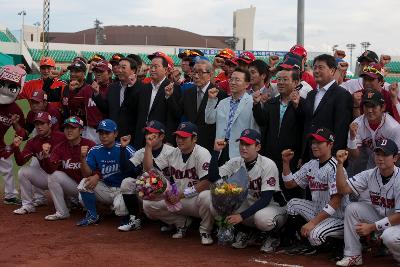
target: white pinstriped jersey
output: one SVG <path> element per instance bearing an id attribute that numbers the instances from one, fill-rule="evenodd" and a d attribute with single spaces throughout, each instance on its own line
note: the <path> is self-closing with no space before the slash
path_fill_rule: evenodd
<path id="1" fill-rule="evenodd" d="M 394 213 L 400 212 L 400 168 L 395 166 L 394 173 L 390 180 L 384 185 L 378 168 L 376 167 L 373 169 L 367 170 L 356 175 L 352 177 L 347 180 L 348 185 L 352 188 L 353 192 L 358 195 L 366 191 L 369 195 L 372 204 L 374 208 L 381 216 L 385 217 L 390 215 Z"/>
<path id="2" fill-rule="evenodd" d="M 330 201 L 331 196 L 338 193 L 336 185 L 336 166 L 337 162 L 335 158 L 331 157 L 320 169 L 320 163 L 318 159 L 311 160 L 303 165 L 296 173 L 292 174 L 294 180 L 300 187 L 304 189 L 309 187 L 312 197 L 312 201 L 316 203 L 318 207 L 316 211 L 319 212 L 323 210 L 323 209 Z M 344 196 L 342 200 L 341 208 L 338 208 L 333 216 L 339 218 L 343 218 L 344 214 L 344 209 L 348 202 L 348 196 Z"/>
<path id="3" fill-rule="evenodd" d="M 145 148 L 141 148 L 140 150 L 136 151 L 136 153 L 129 159 L 134 165 L 136 167 L 142 164 L 143 162 L 144 156 L 144 152 Z M 168 156 L 174 149 L 175 148 L 171 146 L 166 144 L 163 144 L 163 147 L 159 155 L 158 156 L 164 155 Z"/>
<path id="4" fill-rule="evenodd" d="M 385 139 L 392 139 L 400 148 L 400 125 L 393 117 L 386 113 L 384 113 L 380 124 L 376 130 L 372 130 L 365 115 L 362 115 L 355 119 L 353 122 L 358 124 L 357 134 L 355 140 L 361 154 L 359 158 L 351 162 L 355 164 L 354 168 L 361 170 L 370 169 L 375 167 L 374 158 L 373 159 L 374 154 L 373 151 L 376 146 L 376 142 Z M 348 148 L 350 145 L 350 131 L 348 137 Z"/>

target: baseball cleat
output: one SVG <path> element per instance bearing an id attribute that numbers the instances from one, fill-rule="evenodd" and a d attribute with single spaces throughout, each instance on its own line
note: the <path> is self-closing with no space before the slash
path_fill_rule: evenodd
<path id="1" fill-rule="evenodd" d="M 24 206 L 22 206 L 22 207 L 13 211 L 14 214 L 22 215 L 32 213 L 36 211 L 34 207 Z"/>
<path id="2" fill-rule="evenodd" d="M 15 197 L 11 198 L 4 198 L 4 204 L 11 205 L 21 205 L 22 201 L 21 203 L 21 200 Z"/>
<path id="3" fill-rule="evenodd" d="M 175 227 L 173 225 L 165 224 L 166 225 L 162 225 L 160 228 L 160 231 L 163 232 L 168 232 L 172 231 Z"/>
<path id="4" fill-rule="evenodd" d="M 97 225 L 99 222 L 99 215 L 93 216 L 88 213 L 85 218 L 84 218 L 77 223 L 76 225 L 79 226 L 85 226 L 92 225 Z"/>
<path id="5" fill-rule="evenodd" d="M 35 199 L 33 202 L 33 206 L 36 207 L 47 206 L 47 200 L 45 199 Z"/>
<path id="6" fill-rule="evenodd" d="M 127 223 L 122 225 L 118 227 L 118 230 L 126 232 L 128 231 L 137 230 L 141 229 L 141 220 L 138 218 L 136 219 L 135 215 L 131 215 L 128 222 Z"/>
<path id="7" fill-rule="evenodd" d="M 187 217 L 185 224 L 183 227 L 177 227 L 176 233 L 172 235 L 172 238 L 176 239 L 180 239 L 184 237 L 186 234 L 188 228 L 191 224 L 192 223 L 192 219 L 189 217 Z"/>
<path id="8" fill-rule="evenodd" d="M 243 232 L 239 232 L 236 236 L 235 241 L 231 246 L 234 248 L 239 249 L 246 248 L 250 242 L 252 242 L 255 238 L 253 232 L 247 233 Z"/>
<path id="9" fill-rule="evenodd" d="M 70 216 L 67 216 L 63 215 L 58 212 L 55 213 L 50 215 L 45 216 L 45 218 L 43 219 L 50 221 L 62 220 L 67 218 Z"/>
<path id="10" fill-rule="evenodd" d="M 280 242 L 278 238 L 268 237 L 264 240 L 263 244 L 260 249 L 263 252 L 267 253 L 274 252 L 277 247 L 279 246 Z"/>
<path id="11" fill-rule="evenodd" d="M 209 245 L 213 244 L 213 240 L 210 234 L 206 233 L 200 233 L 201 240 L 201 244 L 204 245 Z"/>
<path id="12" fill-rule="evenodd" d="M 336 265 L 339 266 L 356 266 L 361 265 L 363 264 L 362 257 L 361 255 L 357 255 L 355 256 L 346 256 L 341 260 L 336 262 Z"/>

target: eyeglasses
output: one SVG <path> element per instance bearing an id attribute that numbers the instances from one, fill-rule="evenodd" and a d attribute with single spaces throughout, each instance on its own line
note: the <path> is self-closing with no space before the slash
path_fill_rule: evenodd
<path id="1" fill-rule="evenodd" d="M 379 74 L 377 75 L 383 76 L 381 72 L 379 71 L 381 70 L 379 70 L 374 67 L 370 66 L 367 66 L 363 68 L 363 72 L 368 73 Z"/>
<path id="2" fill-rule="evenodd" d="M 193 75 L 198 75 L 199 76 L 210 73 L 209 71 L 195 71 L 194 70 Z"/>
<path id="3" fill-rule="evenodd" d="M 229 81 L 231 83 L 238 83 L 243 82 L 243 80 L 238 78 L 230 78 Z"/>

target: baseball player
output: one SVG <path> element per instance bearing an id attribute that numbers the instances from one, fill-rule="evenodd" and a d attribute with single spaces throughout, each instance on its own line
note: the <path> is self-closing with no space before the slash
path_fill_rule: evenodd
<path id="1" fill-rule="evenodd" d="M 66 140 L 60 143 L 53 148 L 50 155 L 51 144 L 44 144 L 43 151 L 44 151 L 44 155 L 42 167 L 48 174 L 48 186 L 55 208 L 56 212 L 45 217 L 46 220 L 54 221 L 68 218 L 70 214 L 65 199 L 68 198 L 76 201 L 78 197 L 78 192 L 77 187 L 83 176 L 81 172 L 81 148 L 89 149 L 96 144 L 92 141 L 81 137 L 83 129 L 83 121 L 78 117 L 74 116 L 64 120 L 64 132 Z"/>
<path id="2" fill-rule="evenodd" d="M 12 147 L 16 163 L 21 166 L 28 162 L 34 156 L 38 161 L 37 165 L 24 166 L 19 169 L 18 174 L 22 200 L 22 207 L 13 211 L 16 214 L 20 215 L 35 212 L 35 204 L 33 194 L 33 186 L 40 190 L 44 190 L 48 189 L 48 175 L 41 166 L 43 165 L 43 160 L 45 156 L 49 151 L 44 151 L 44 148 L 48 147 L 49 149 L 64 141 L 65 137 L 63 133 L 51 130 L 51 117 L 49 113 L 45 112 L 38 112 L 33 120 L 37 134 L 36 136 L 29 140 L 27 142 L 22 152 L 20 150 L 20 146 L 22 142 L 22 138 L 18 136 L 15 137 Z"/>
<path id="3" fill-rule="evenodd" d="M 347 170 L 349 175 L 352 176 L 364 170 L 374 168 L 375 164 L 373 159 L 374 155 L 373 151 L 376 145 L 376 143 L 383 139 L 391 139 L 400 147 L 400 125 L 392 116 L 385 112 L 385 101 L 381 93 L 375 90 L 367 90 L 364 95 L 362 101 L 364 112 L 364 114 L 354 120 L 349 129 L 349 134 L 347 146 L 349 149 L 350 158 L 349 159 L 350 164 Z"/>
<path id="4" fill-rule="evenodd" d="M 23 113 L 20 107 L 14 102 L 20 91 L 23 86 L 26 73 L 23 69 L 15 66 L 8 65 L 0 68 L 0 174 L 3 178 L 5 184 L 4 189 L 5 190 L 4 199 L 4 204 L 14 204 L 19 205 L 20 201 L 17 197 L 18 192 L 15 188 L 13 173 L 12 168 L 11 148 L 4 143 L 4 137 L 10 127 L 13 127 L 16 132 L 16 135 L 22 137 L 26 137 L 26 133 L 23 128 L 25 123 Z"/>
<path id="5" fill-rule="evenodd" d="M 130 216 L 129 220 L 126 224 L 122 225 L 118 228 L 121 231 L 129 231 L 138 229 L 138 224 L 140 227 L 140 219 L 138 216 L 141 204 L 135 193 L 135 185 L 136 179 L 129 177 L 123 180 L 121 184 L 121 192 L 126 206 Z M 147 126 L 143 129 L 146 131 L 146 135 L 153 135 L 155 138 L 155 142 L 152 151 L 153 158 L 156 158 L 162 155 L 166 157 L 171 153 L 174 148 L 171 146 L 164 144 L 166 128 L 161 122 L 153 120 L 147 123 Z M 127 163 L 121 162 L 121 167 L 126 170 L 132 168 L 142 169 L 145 148 L 139 150 L 131 157 Z M 125 137 L 121 138 L 121 150 L 130 142 L 130 135 Z M 164 226 L 162 231 L 166 231 L 168 227 Z M 163 171 L 168 172 L 168 167 Z"/>
<path id="6" fill-rule="evenodd" d="M 329 129 L 321 128 L 314 133 L 309 135 L 312 140 L 311 148 L 315 159 L 311 160 L 303 165 L 296 173 L 291 174 L 289 163 L 295 153 L 289 149 L 282 151 L 283 169 L 282 178 L 286 187 L 291 188 L 299 186 L 304 189 L 309 187 L 312 197 L 311 201 L 303 199 L 293 198 L 287 203 L 288 223 L 286 226 L 289 236 L 294 236 L 297 229 L 298 216 L 300 216 L 308 222 L 301 227 L 301 235 L 307 238 L 312 247 L 309 246 L 297 248 L 292 251 L 288 251 L 289 254 L 312 254 L 316 253 L 315 247 L 324 243 L 328 237 L 343 237 L 343 217 L 344 209 L 349 199 L 343 197 L 337 192 L 335 175 L 336 171 L 336 160 L 332 157 L 331 152 L 334 140 L 334 135 Z"/>
<path id="7" fill-rule="evenodd" d="M 179 200 L 172 199 L 157 201 L 143 201 L 143 208 L 146 215 L 151 219 L 157 220 L 158 219 L 168 224 L 173 224 L 177 227 L 177 231 L 171 238 L 183 238 L 191 221 L 190 216 L 201 218 L 200 227 L 201 244 L 205 245 L 209 245 L 213 243 L 213 239 L 210 235 L 213 227 L 213 217 L 210 210 L 211 200 L 210 194 L 205 191 L 209 187 L 208 174 L 209 165 L 211 156 L 208 150 L 196 144 L 197 138 L 197 126 L 189 122 L 182 122 L 174 133 L 176 137 L 177 147 L 173 149 L 169 155 L 161 154 L 156 158 L 153 159 L 152 151 L 157 141 L 155 134 L 150 134 L 146 136 L 146 143 L 143 162 L 144 170 L 148 171 L 154 166 L 161 170 L 167 168 L 169 169 L 169 174 L 174 177 L 180 193 L 180 201 L 183 207 L 179 212 L 171 212 L 167 209 L 166 200 L 175 205 Z"/>
<path id="8" fill-rule="evenodd" d="M 353 202 L 347 206 L 344 219 L 344 239 L 345 243 L 344 254 L 344 258 L 335 264 L 339 266 L 362 265 L 362 247 L 360 243 L 360 236 L 368 236 L 374 232 L 382 233 L 381 238 L 384 244 L 393 255 L 397 262 L 400 262 L 400 173 L 400 168 L 394 165 L 398 159 L 398 148 L 395 142 L 390 139 L 381 139 L 376 145 L 374 150 L 376 167 L 372 169 L 364 171 L 346 180 L 346 176 L 343 170 L 343 163 L 347 158 L 348 152 L 340 149 L 337 153 L 337 166 L 336 171 L 337 189 L 340 194 L 354 194 L 358 195 L 364 192 L 368 192 L 370 197 L 370 203 L 362 202 Z"/>
<path id="9" fill-rule="evenodd" d="M 121 155 L 125 153 L 124 158 L 130 158 L 134 155 L 135 151 L 130 145 L 129 147 L 127 140 L 123 140 L 125 148 L 121 148 L 120 144 L 115 142 L 115 139 L 118 135 L 117 126 L 115 122 L 109 119 L 105 119 L 100 122 L 97 128 L 101 144 L 95 146 L 88 151 L 86 147 L 82 147 L 81 154 L 81 160 L 82 174 L 86 177 L 79 183 L 78 188 L 82 201 L 87 210 L 86 217 L 81 220 L 76 224 L 79 226 L 86 226 L 92 224 L 97 224 L 99 220 L 99 216 L 96 209 L 96 202 L 97 200 L 106 204 L 111 204 L 117 216 L 124 216 L 128 215 L 128 211 L 124 203 L 120 188 L 122 180 L 126 177 L 132 175 L 136 176 L 136 169 L 134 168 L 123 172 L 121 166 Z M 130 217 L 123 219 L 122 225 L 126 224 Z"/>
<path id="10" fill-rule="evenodd" d="M 209 176 L 210 181 L 215 182 L 225 176 L 232 176 L 241 169 L 245 169 L 249 181 L 247 200 L 231 215 L 227 217 L 229 223 L 234 225 L 241 224 L 256 228 L 263 232 L 269 232 L 280 228 L 284 223 L 286 216 L 286 209 L 279 206 L 273 199 L 273 193 L 280 191 L 279 182 L 279 174 L 276 164 L 270 159 L 257 153 L 261 150 L 260 135 L 256 130 L 251 129 L 247 129 L 242 132 L 240 138 L 236 141 L 240 141 L 239 145 L 240 157 L 236 157 L 228 161 L 218 169 L 218 156 L 220 152 L 226 144 L 225 140 L 221 139 L 216 139 L 214 147 L 214 152 L 210 163 Z M 239 232 L 236 237 L 236 241 L 231 245 L 235 248 L 245 248 L 253 233 Z M 270 236 L 265 239 L 261 249 L 264 252 L 272 252 L 279 243 L 277 239 Z"/>

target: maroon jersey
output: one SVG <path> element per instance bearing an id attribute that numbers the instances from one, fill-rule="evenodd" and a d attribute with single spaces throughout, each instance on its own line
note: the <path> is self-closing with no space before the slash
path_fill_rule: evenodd
<path id="1" fill-rule="evenodd" d="M 51 132 L 48 136 L 44 137 L 38 135 L 27 141 L 27 142 L 22 152 L 20 151 L 19 147 L 13 147 L 13 150 L 16 163 L 20 166 L 24 165 L 32 157 L 36 157 L 38 160 L 42 168 L 43 160 L 42 145 L 45 143 L 49 143 L 53 149 L 55 147 L 60 143 L 66 140 L 64 133 L 56 131 L 55 132 Z"/>
<path id="2" fill-rule="evenodd" d="M 19 115 L 19 124 L 23 129 L 25 125 L 24 115 L 20 107 L 14 102 L 15 103 L 0 105 L 0 158 L 5 157 L 5 153 L 9 155 L 9 149 L 6 149 L 5 140 L 4 142 L 4 137 L 9 128 L 12 126 L 11 118 L 12 114 L 16 114 Z M 25 137 L 25 131 L 24 129 L 19 132 L 17 134 L 22 137 Z"/>
<path id="3" fill-rule="evenodd" d="M 62 119 L 59 110 L 49 105 L 48 105 L 46 109 L 44 111 L 49 113 L 51 117 L 51 122 L 52 126 L 51 127 L 52 131 L 60 131 L 60 124 L 62 124 Z M 29 134 L 33 131 L 34 127 L 34 121 L 36 113 L 32 112 L 34 111 L 29 111 L 27 115 L 25 123 L 26 123 L 26 127 L 25 128 Z"/>
<path id="4" fill-rule="evenodd" d="M 55 147 L 51 152 L 50 157 L 43 159 L 43 168 L 46 172 L 50 174 L 57 170 L 64 172 L 78 183 L 80 182 L 82 178 L 80 158 L 81 152 L 81 146 L 87 146 L 90 148 L 96 144 L 92 141 L 86 138 L 82 138 L 79 144 L 73 146 L 66 140 Z"/>

